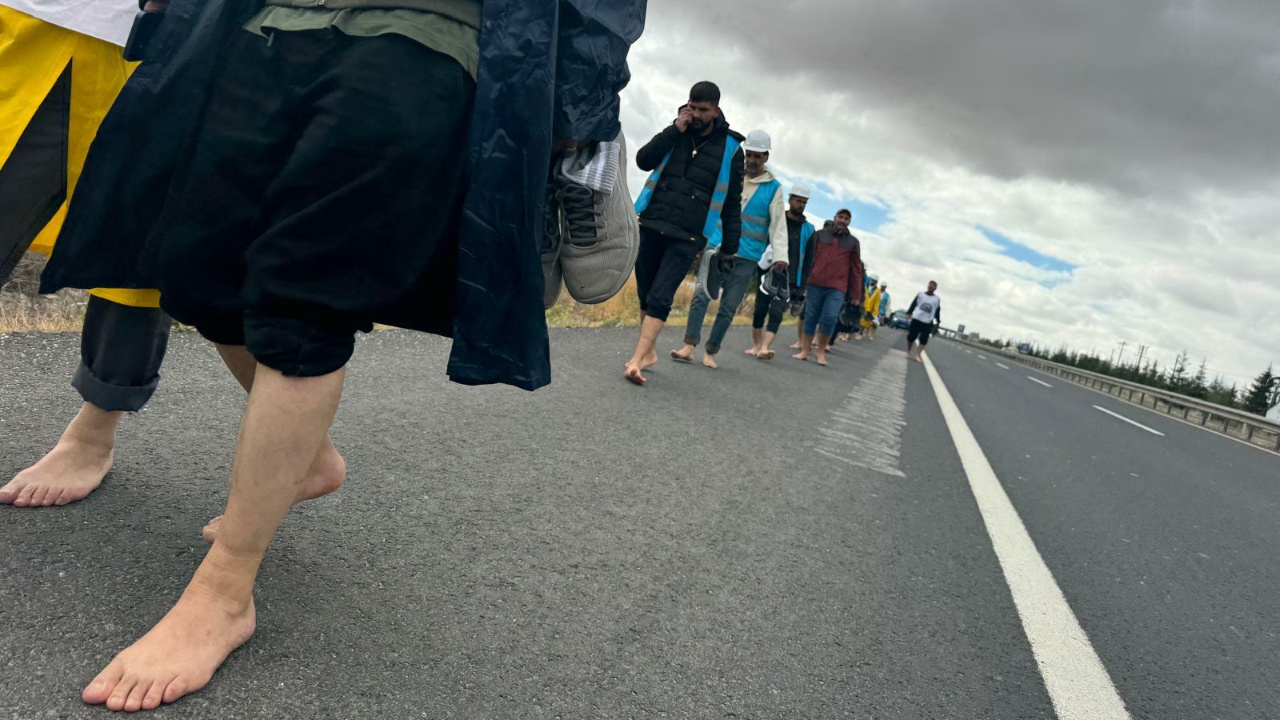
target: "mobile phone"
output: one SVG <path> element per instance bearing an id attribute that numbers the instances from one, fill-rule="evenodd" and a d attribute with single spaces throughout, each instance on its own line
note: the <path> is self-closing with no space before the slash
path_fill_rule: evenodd
<path id="1" fill-rule="evenodd" d="M 146 57 L 147 47 L 164 17 L 164 12 L 149 12 L 141 11 L 136 14 L 134 22 L 124 48 L 124 60 L 131 62 L 143 61 Z"/>

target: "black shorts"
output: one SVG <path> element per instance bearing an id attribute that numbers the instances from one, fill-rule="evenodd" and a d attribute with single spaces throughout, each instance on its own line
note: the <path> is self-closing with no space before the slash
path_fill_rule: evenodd
<path id="1" fill-rule="evenodd" d="M 272 42 L 248 31 L 234 34 L 196 137 L 179 173 L 176 193 L 161 222 L 160 285 L 164 310 L 218 344 L 245 345 L 258 361 L 289 376 L 316 376 L 336 371 L 350 359 L 356 331 L 369 331 L 375 321 L 450 335 L 457 262 L 457 228 L 465 187 L 465 158 L 474 82 L 455 60 L 402 36 L 353 37 L 327 31 L 275 32 Z"/>
<path id="2" fill-rule="evenodd" d="M 927 345 L 934 326 L 932 323 L 924 323 L 912 318 L 908 330 L 908 344 L 914 343 L 918 340 L 921 345 Z"/>

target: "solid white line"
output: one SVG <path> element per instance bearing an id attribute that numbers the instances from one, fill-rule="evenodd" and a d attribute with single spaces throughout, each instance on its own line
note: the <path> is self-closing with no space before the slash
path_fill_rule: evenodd
<path id="1" fill-rule="evenodd" d="M 1028 379 L 1043 386 L 1051 389 L 1053 385 L 1043 381 L 1031 376 L 1027 376 L 1027 380 Z"/>
<path id="2" fill-rule="evenodd" d="M 1097 405 L 1093 405 L 1094 409 L 1098 410 L 1155 435 L 1165 437 L 1165 434 L 1148 427 L 1128 418 Z"/>
<path id="3" fill-rule="evenodd" d="M 1010 367 L 1005 365 L 998 362 L 994 363 L 1002 369 L 1008 370 Z"/>
<path id="4" fill-rule="evenodd" d="M 1110 677 L 1044 561 L 997 477 L 929 357 L 924 355 L 924 365 L 961 460 L 1049 695 L 1060 720 L 1132 720 Z"/>

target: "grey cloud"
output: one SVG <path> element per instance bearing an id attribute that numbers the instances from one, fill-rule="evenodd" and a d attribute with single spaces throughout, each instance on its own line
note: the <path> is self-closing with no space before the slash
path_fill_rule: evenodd
<path id="1" fill-rule="evenodd" d="M 694 3 L 654 0 L 650 4 L 651 24 L 668 15 L 718 37 L 707 46 L 741 53 L 769 76 L 800 74 L 825 81 L 835 91 L 890 113 L 914 130 L 938 156 L 998 178 L 1038 176 L 1113 188 L 1134 195 L 1180 195 L 1211 186 L 1234 192 L 1277 179 L 1280 164 L 1280 3 L 1258 0 L 1213 3 L 1196 0 L 916 0 L 907 3 L 878 0 L 709 0 Z"/>

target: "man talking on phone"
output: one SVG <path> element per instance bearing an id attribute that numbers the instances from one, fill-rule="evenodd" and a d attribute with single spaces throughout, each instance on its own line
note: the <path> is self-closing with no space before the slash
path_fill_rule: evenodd
<path id="1" fill-rule="evenodd" d="M 641 334 L 634 355 L 625 365 L 625 379 L 640 386 L 648 382 L 642 372 L 657 362 L 655 344 L 669 316 L 676 291 L 699 253 L 718 238 L 720 247 L 711 261 L 724 277 L 732 270 L 740 239 L 745 155 L 741 147 L 745 137 L 731 130 L 720 109 L 720 90 L 714 83 L 702 81 L 692 87 L 688 103 L 680 108 L 677 118 L 638 152 L 636 162 L 640 169 L 652 172 L 635 206 L 640 216 L 641 242 L 635 269 L 642 317 Z"/>

